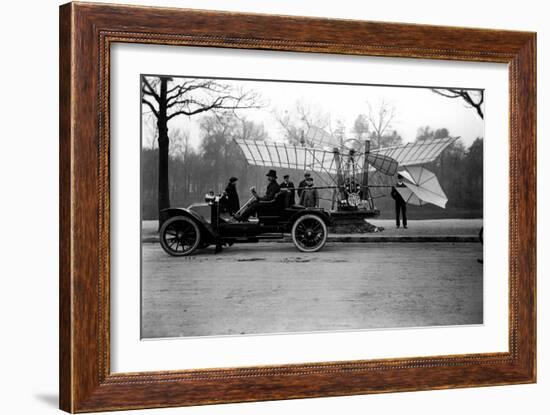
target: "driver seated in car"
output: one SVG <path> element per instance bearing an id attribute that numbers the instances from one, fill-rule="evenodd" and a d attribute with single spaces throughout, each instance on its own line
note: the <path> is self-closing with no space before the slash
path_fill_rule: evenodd
<path id="1" fill-rule="evenodd" d="M 266 175 L 268 180 L 268 184 L 266 190 L 265 196 L 259 196 L 256 191 L 254 187 L 251 188 L 251 192 L 255 199 L 249 206 L 245 208 L 243 212 L 238 215 L 233 216 L 239 221 L 244 222 L 261 207 L 262 203 L 271 202 L 275 199 L 275 197 L 280 191 L 280 187 L 277 181 L 277 176 L 275 170 L 270 170 Z"/>

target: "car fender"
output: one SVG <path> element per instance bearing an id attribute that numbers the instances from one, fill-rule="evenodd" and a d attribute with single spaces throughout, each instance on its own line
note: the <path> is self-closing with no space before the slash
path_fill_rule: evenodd
<path id="1" fill-rule="evenodd" d="M 290 218 L 290 223 L 292 224 L 300 217 L 309 214 L 317 215 L 318 216 L 323 220 L 327 227 L 332 225 L 332 221 L 330 216 L 324 209 L 312 208 L 307 208 L 302 210 L 301 210 L 294 215 Z"/>
<path id="2" fill-rule="evenodd" d="M 169 208 L 161 210 L 160 215 L 160 226 L 167 220 L 175 216 L 184 216 L 194 220 L 198 225 L 200 229 L 202 234 L 206 236 L 210 240 L 215 240 L 218 236 L 204 217 L 198 213 L 190 209 L 186 208 Z"/>

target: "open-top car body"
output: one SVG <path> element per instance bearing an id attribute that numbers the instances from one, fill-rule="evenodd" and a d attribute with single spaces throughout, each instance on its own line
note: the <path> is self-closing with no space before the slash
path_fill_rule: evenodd
<path id="1" fill-rule="evenodd" d="M 160 242 L 163 249 L 169 254 L 175 256 L 185 256 L 193 254 L 197 249 L 204 249 L 213 244 L 218 248 L 222 246 L 230 246 L 236 243 L 254 243 L 262 240 L 283 239 L 286 234 L 290 234 L 297 249 L 304 252 L 315 252 L 323 248 L 326 242 L 328 234 L 328 228 L 331 224 L 331 218 L 328 212 L 321 208 L 306 207 L 298 205 L 289 205 L 288 192 L 282 191 L 271 201 L 261 202 L 257 212 L 257 217 L 244 222 L 236 221 L 231 215 L 222 212 L 220 205 L 220 197 L 215 197 L 207 203 L 194 204 L 186 208 L 171 208 L 161 211 L 161 217 Z"/>

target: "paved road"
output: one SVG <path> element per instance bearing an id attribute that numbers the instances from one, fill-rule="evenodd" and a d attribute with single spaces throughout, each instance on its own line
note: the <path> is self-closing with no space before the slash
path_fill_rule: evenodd
<path id="1" fill-rule="evenodd" d="M 316 331 L 440 325 L 482 324 L 482 301 L 483 295 L 482 266 L 476 260 L 482 256 L 482 245 L 474 243 L 330 243 L 319 253 L 303 254 L 287 243 L 268 243 L 235 245 L 216 255 L 209 249 L 189 258 L 173 258 L 164 253 L 158 244 L 143 244 L 142 309 L 142 334 L 144 338 Z"/>

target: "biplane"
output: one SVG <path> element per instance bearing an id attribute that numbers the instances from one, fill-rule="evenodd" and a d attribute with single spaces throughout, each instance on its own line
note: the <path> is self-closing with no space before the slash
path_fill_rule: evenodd
<path id="1" fill-rule="evenodd" d="M 185 256 L 214 244 L 217 250 L 235 243 L 253 243 L 261 240 L 280 239 L 289 233 L 296 248 L 304 252 L 316 252 L 326 244 L 329 227 L 350 218 L 361 219 L 379 215 L 371 191 L 372 186 L 386 187 L 390 185 L 374 185 L 369 182 L 369 175 L 375 172 L 391 178 L 399 172 L 405 179 L 405 188 L 397 188 L 407 202 L 417 204 L 432 203 L 444 208 L 447 199 L 434 174 L 420 166 L 435 160 L 457 137 L 428 140 L 422 142 L 371 150 L 369 141 L 347 140 L 337 144 L 331 135 L 319 129 L 310 129 L 304 136 L 300 145 L 279 142 L 236 139 L 249 164 L 264 167 L 292 169 L 316 173 L 323 185 L 315 188 L 332 190 L 332 206 L 330 210 L 317 207 L 306 207 L 298 205 L 288 205 L 287 192 L 280 192 L 273 201 L 264 202 L 258 212 L 257 219 L 249 222 L 236 222 L 222 212 L 220 196 L 210 198 L 204 203 L 197 203 L 185 208 L 171 208 L 161 211 L 160 243 L 165 252 L 174 256 Z M 255 199 L 251 198 L 241 210 Z"/>

